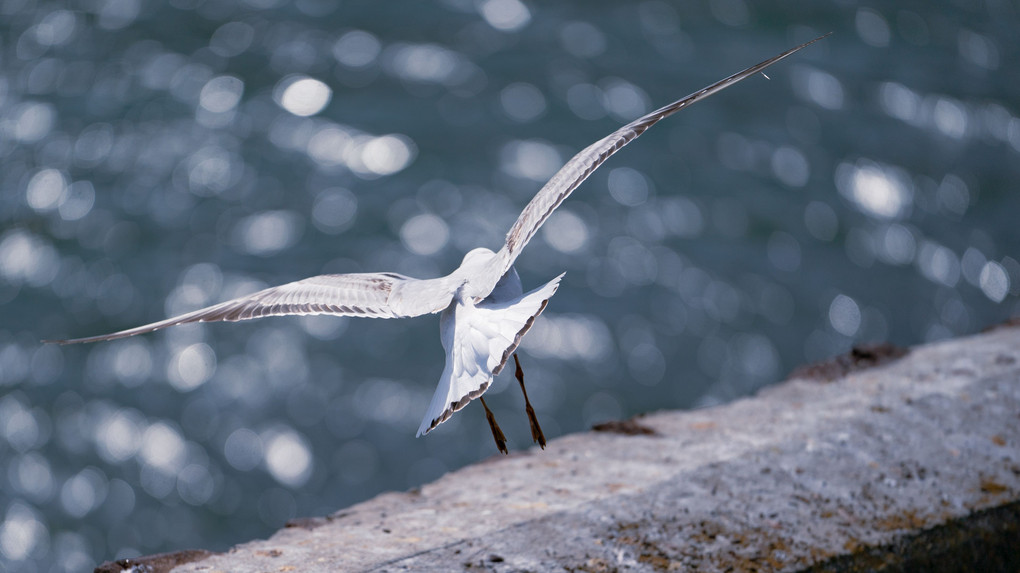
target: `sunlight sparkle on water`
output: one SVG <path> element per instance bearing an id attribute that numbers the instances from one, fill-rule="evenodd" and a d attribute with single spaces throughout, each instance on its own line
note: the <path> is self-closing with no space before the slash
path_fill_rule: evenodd
<path id="1" fill-rule="evenodd" d="M 1001 302 L 1009 292 L 1010 288 L 1010 279 L 1002 265 L 994 261 L 989 261 L 982 268 L 979 279 L 979 284 L 982 291 L 989 299 L 995 302 Z"/>
<path id="2" fill-rule="evenodd" d="M 912 203 L 912 188 L 906 174 L 898 169 L 866 160 L 860 160 L 856 164 L 842 163 L 836 168 L 836 183 L 841 194 L 855 204 L 862 212 L 877 218 L 893 219 L 904 215 Z"/>
<path id="3" fill-rule="evenodd" d="M 830 323 L 834 330 L 845 336 L 851 337 L 855 335 L 860 327 L 861 323 L 861 312 L 859 307 L 854 299 L 842 294 L 838 294 L 832 301 L 830 305 L 828 315 Z"/>
<path id="4" fill-rule="evenodd" d="M 305 483 L 311 475 L 313 458 L 306 439 L 294 430 L 285 427 L 271 430 L 262 437 L 265 444 L 265 456 L 264 460 L 269 473 L 280 483 L 290 487 L 299 487 Z"/>
<path id="5" fill-rule="evenodd" d="M 360 161 L 352 163 L 351 168 L 360 175 L 373 177 L 390 175 L 400 171 L 409 165 L 414 158 L 416 150 L 410 139 L 400 134 L 389 134 L 364 140 L 359 147 Z"/>
<path id="6" fill-rule="evenodd" d="M 51 244 L 34 235 L 22 230 L 14 230 L 6 233 L 0 237 L 0 275 L 13 284 L 26 283 L 33 286 L 42 286 L 50 283 L 59 271 L 59 256 Z"/>
<path id="7" fill-rule="evenodd" d="M 337 61 L 345 66 L 353 68 L 363 68 L 375 62 L 382 49 L 380 41 L 372 34 L 363 30 L 354 30 L 346 33 L 337 40 L 333 47 L 332 52 Z"/>
<path id="8" fill-rule="evenodd" d="M 573 55 L 580 58 L 591 58 L 602 54 L 607 49 L 607 42 L 605 34 L 594 25 L 588 22 L 580 21 L 572 21 L 563 25 L 560 29 L 560 41 L 564 48 Z"/>
<path id="9" fill-rule="evenodd" d="M 67 189 L 67 180 L 63 173 L 56 169 L 43 169 L 36 173 L 29 182 L 26 191 L 26 200 L 29 206 L 37 211 L 48 211 L 56 208 L 63 202 Z"/>
<path id="10" fill-rule="evenodd" d="M 95 468 L 89 467 L 82 470 L 67 480 L 61 489 L 60 500 L 65 511 L 71 516 L 79 519 L 83 517 L 101 504 L 106 497 L 107 477 Z"/>
<path id="11" fill-rule="evenodd" d="M 262 256 L 271 256 L 292 246 L 298 241 L 303 230 L 300 216 L 291 211 L 283 210 L 277 210 L 255 214 L 241 220 L 234 230 L 234 238 L 239 247 L 249 253 Z"/>
<path id="12" fill-rule="evenodd" d="M 15 562 L 23 561 L 29 558 L 35 549 L 48 541 L 49 532 L 47 528 L 40 520 L 37 511 L 22 503 L 15 502 L 8 507 L 3 521 L 0 525 L 0 552 L 5 557 Z"/>
<path id="13" fill-rule="evenodd" d="M 317 229 L 325 233 L 333 235 L 340 233 L 351 227 L 355 221 L 358 209 L 358 201 L 356 196 L 347 189 L 338 187 L 326 189 L 320 192 L 316 198 L 312 212 L 312 220 Z"/>
<path id="14" fill-rule="evenodd" d="M 229 435 L 223 446 L 224 455 L 228 463 L 236 469 L 242 471 L 249 471 L 257 467 L 262 462 L 264 451 L 262 438 L 255 432 L 247 428 L 238 428 Z"/>
<path id="15" fill-rule="evenodd" d="M 503 146 L 500 155 L 500 166 L 503 171 L 513 176 L 544 182 L 556 172 L 563 163 L 563 159 L 555 148 L 547 142 L 535 140 L 512 141 Z"/>
<path id="16" fill-rule="evenodd" d="M 223 113 L 234 109 L 240 101 L 244 87 L 243 81 L 233 76 L 217 76 L 208 81 L 203 87 L 200 93 L 199 103 L 202 108 L 213 113 Z"/>
<path id="17" fill-rule="evenodd" d="M 589 241 L 589 229 L 584 220 L 570 210 L 561 207 L 551 215 L 541 231 L 542 237 L 551 247 L 563 253 L 575 253 L 583 250 Z"/>
<path id="18" fill-rule="evenodd" d="M 823 108 L 831 110 L 840 110 L 844 104 L 844 89 L 841 82 L 834 75 L 805 65 L 793 66 L 793 83 L 796 93 L 805 100 L 810 101 Z"/>
<path id="19" fill-rule="evenodd" d="M 513 83 L 504 88 L 500 93 L 500 102 L 506 114 L 515 121 L 527 122 L 537 119 L 546 111 L 546 98 L 536 86 L 526 83 Z"/>
<path id="20" fill-rule="evenodd" d="M 529 23 L 531 19 L 530 10 L 519 0 L 483 0 L 478 5 L 479 12 L 489 25 L 501 31 L 508 32 L 518 31 Z"/>
<path id="21" fill-rule="evenodd" d="M 156 422 L 148 427 L 141 436 L 140 456 L 144 462 L 167 473 L 175 473 L 180 470 L 186 459 L 186 445 L 179 432 L 168 424 L 163 422 Z"/>
<path id="22" fill-rule="evenodd" d="M 410 252 L 420 255 L 432 255 L 440 251 L 449 241 L 449 228 L 444 220 L 430 213 L 425 213 L 410 218 L 400 227 L 400 237 L 405 246 Z"/>
<path id="23" fill-rule="evenodd" d="M 216 368 L 216 354 L 207 344 L 197 343 L 185 347 L 174 355 L 167 368 L 167 379 L 174 388 L 181 392 L 188 392 L 202 385 L 211 378 Z"/>
<path id="24" fill-rule="evenodd" d="M 100 421 L 96 428 L 95 435 L 97 450 L 101 457 L 113 463 L 120 463 L 135 456 L 141 444 L 141 437 L 140 430 L 145 422 L 140 413 L 132 409 L 118 409 L 110 412 Z"/>
<path id="25" fill-rule="evenodd" d="M 317 114 L 327 106 L 332 96 L 332 89 L 321 81 L 307 76 L 293 76 L 282 79 L 274 89 L 274 98 L 280 106 L 295 115 L 305 117 Z"/>
<path id="26" fill-rule="evenodd" d="M 467 79 L 474 67 L 462 54 L 435 44 L 399 44 L 387 49 L 389 71 L 399 78 L 414 82 L 456 85 Z"/>
<path id="27" fill-rule="evenodd" d="M 536 322 L 528 337 L 523 339 L 521 344 L 528 353 L 538 356 L 554 356 L 561 359 L 578 361 L 603 359 L 615 352 L 611 334 L 606 324 L 596 317 L 585 315 L 558 315 L 543 313 L 544 320 Z"/>

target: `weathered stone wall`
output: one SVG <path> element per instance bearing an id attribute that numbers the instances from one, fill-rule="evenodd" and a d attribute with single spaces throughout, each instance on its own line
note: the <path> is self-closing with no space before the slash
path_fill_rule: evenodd
<path id="1" fill-rule="evenodd" d="M 1020 557 L 1020 328 L 1003 328 L 985 334 L 923 346 L 887 364 L 838 376 L 862 363 L 882 362 L 889 352 L 866 350 L 737 402 L 701 411 L 661 413 L 552 441 L 546 451 L 533 450 L 483 462 L 452 473 L 414 492 L 386 494 L 328 517 L 302 520 L 264 541 L 257 541 L 178 567 L 173 571 L 446 571 L 462 569 L 504 571 L 713 571 L 1018 570 Z M 167 555 L 164 568 L 175 562 Z"/>

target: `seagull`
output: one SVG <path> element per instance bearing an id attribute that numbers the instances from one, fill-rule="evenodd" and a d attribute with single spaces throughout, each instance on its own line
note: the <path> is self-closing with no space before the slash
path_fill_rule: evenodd
<path id="1" fill-rule="evenodd" d="M 168 319 L 109 334 L 73 339 L 43 341 L 64 344 L 98 342 L 128 337 L 186 323 L 246 320 L 270 316 L 305 315 L 325 315 L 379 318 L 402 318 L 439 313 L 441 342 L 446 355 L 445 367 L 417 433 L 418 438 L 430 432 L 477 397 L 481 403 L 498 449 L 506 455 L 506 439 L 482 396 L 513 356 L 516 376 L 523 394 L 533 440 L 544 449 L 546 441 L 525 388 L 522 368 L 515 350 L 556 291 L 563 274 L 525 294 L 513 262 L 554 210 L 612 155 L 661 120 L 685 108 L 755 74 L 829 35 L 828 33 L 739 72 L 628 123 L 575 155 L 536 193 L 510 229 L 498 253 L 481 247 L 467 252 L 458 268 L 447 276 L 431 279 L 418 279 L 390 272 L 321 275 L 266 289 Z"/>

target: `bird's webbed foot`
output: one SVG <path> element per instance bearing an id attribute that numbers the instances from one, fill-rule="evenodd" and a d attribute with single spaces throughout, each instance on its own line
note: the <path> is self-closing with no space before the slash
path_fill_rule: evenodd
<path id="1" fill-rule="evenodd" d="M 506 440 L 505 436 L 497 423 L 493 414 L 486 404 L 483 397 L 478 397 L 485 411 L 486 418 L 488 422 L 498 449 L 502 454 L 508 454 L 508 451 L 506 447 Z"/>
<path id="2" fill-rule="evenodd" d="M 516 352 L 513 356 L 515 363 L 515 376 L 518 381 L 523 394 L 530 425 L 533 441 L 539 444 L 543 450 L 546 445 L 546 441 L 534 410 L 529 400 L 525 387 L 522 368 Z"/>

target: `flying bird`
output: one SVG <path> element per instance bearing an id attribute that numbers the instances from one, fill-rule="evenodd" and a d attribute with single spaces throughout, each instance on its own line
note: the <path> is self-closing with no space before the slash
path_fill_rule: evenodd
<path id="1" fill-rule="evenodd" d="M 513 265 L 519 254 L 556 208 L 586 179 L 612 155 L 662 119 L 759 72 L 828 35 L 824 35 L 728 77 L 639 118 L 585 148 L 566 163 L 533 197 L 510 229 L 498 253 L 481 247 L 468 251 L 459 267 L 447 276 L 431 279 L 417 279 L 392 272 L 320 275 L 271 288 L 154 323 L 109 334 L 74 339 L 46 341 L 63 344 L 105 341 L 128 337 L 186 323 L 247 320 L 269 316 L 302 315 L 327 315 L 378 318 L 402 318 L 440 312 L 440 337 L 447 359 L 437 387 L 416 435 L 425 435 L 476 398 L 481 402 L 499 451 L 506 453 L 505 438 L 482 396 L 512 356 L 515 363 L 515 376 L 521 388 L 534 441 L 544 448 L 546 441 L 527 395 L 516 349 L 558 288 L 562 274 L 527 294 Z"/>

